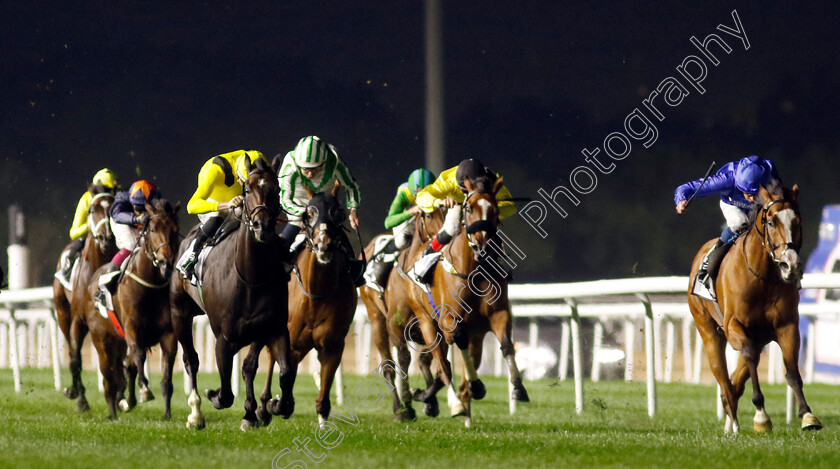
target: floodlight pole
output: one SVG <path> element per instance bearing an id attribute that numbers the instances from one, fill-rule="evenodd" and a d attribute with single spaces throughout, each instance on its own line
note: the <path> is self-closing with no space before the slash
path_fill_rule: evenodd
<path id="1" fill-rule="evenodd" d="M 444 144 L 445 138 L 443 88 L 442 55 L 441 0 L 425 0 L 425 60 L 426 80 L 425 87 L 426 95 L 425 118 L 425 156 L 426 168 L 438 175 L 446 168 Z"/>

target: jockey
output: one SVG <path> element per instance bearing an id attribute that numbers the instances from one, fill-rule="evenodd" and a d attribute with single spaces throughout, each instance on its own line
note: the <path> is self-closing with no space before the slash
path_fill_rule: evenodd
<path id="1" fill-rule="evenodd" d="M 69 285 L 70 274 L 74 262 L 83 247 L 85 238 L 88 233 L 88 215 L 93 197 L 102 193 L 113 193 L 119 188 L 115 174 L 107 168 L 103 168 L 95 174 L 85 193 L 80 197 L 75 213 L 72 226 L 69 233 L 72 242 L 68 250 L 62 255 L 60 270 L 55 275 L 63 285 Z"/>
<path id="2" fill-rule="evenodd" d="M 680 185 L 675 191 L 674 198 L 677 214 L 683 214 L 688 206 L 688 199 L 693 196 L 700 197 L 716 194 L 720 197 L 720 207 L 727 225 L 723 230 L 718 241 L 705 257 L 698 273 L 698 278 L 714 296 L 710 280 L 715 277 L 721 261 L 737 237 L 749 228 L 752 212 L 760 207 L 759 189 L 763 186 L 771 192 L 781 189 L 781 181 L 772 162 L 756 156 L 749 156 L 740 160 L 727 163 L 714 175 L 708 178 L 705 183 L 700 179 Z"/>
<path id="3" fill-rule="evenodd" d="M 307 136 L 300 140 L 294 150 L 287 153 L 284 158 L 278 176 L 280 188 L 280 202 L 283 209 L 288 215 L 288 222 L 280 235 L 283 250 L 288 251 L 303 245 L 303 237 L 295 242 L 302 227 L 301 217 L 308 202 L 307 186 L 315 193 L 331 190 L 337 180 L 346 192 L 346 206 L 349 210 L 349 221 L 352 228 L 357 230 L 359 225 L 358 210 L 360 199 L 359 186 L 337 154 L 336 148 L 315 136 Z M 339 244 L 348 256 L 352 278 L 359 284 L 364 266 L 362 262 L 355 259 L 355 255 L 348 239 L 344 236 Z M 294 263 L 295 253 L 290 253 L 290 263 Z"/>
<path id="4" fill-rule="evenodd" d="M 431 270 L 439 256 L 439 252 L 460 232 L 461 214 L 461 204 L 465 200 L 467 192 L 464 181 L 469 179 L 471 183 L 481 182 L 492 184 L 500 176 L 476 159 L 465 159 L 457 166 L 443 171 L 434 183 L 421 191 L 418 195 L 416 201 L 418 206 L 426 213 L 430 213 L 438 208 L 443 207 L 448 209 L 443 226 L 424 250 L 413 269 L 415 278 L 419 282 L 426 283 L 426 276 Z M 503 219 L 516 213 L 516 207 L 514 202 L 510 200 L 512 196 L 507 187 L 503 185 L 496 195 L 499 212 L 499 218 Z"/>
<path id="5" fill-rule="evenodd" d="M 249 158 L 252 163 L 261 158 L 268 163 L 261 152 L 253 150 L 238 150 L 216 156 L 206 161 L 199 172 L 198 187 L 188 203 L 187 208 L 188 213 L 198 215 L 201 225 L 193 244 L 193 248 L 188 256 L 183 257 L 178 269 L 186 280 L 191 278 L 200 252 L 205 243 L 214 235 L 231 209 L 241 205 L 243 201 L 243 182 L 247 180 L 248 174 L 244 158 Z"/>
<path id="6" fill-rule="evenodd" d="M 114 256 L 106 271 L 99 276 L 99 289 L 94 298 L 98 302 L 113 312 L 113 308 L 105 299 L 112 296 L 117 282 L 119 272 L 136 245 L 138 232 L 149 220 L 145 205 L 160 197 L 160 192 L 156 185 L 146 180 L 138 180 L 131 185 L 128 191 L 121 191 L 117 193 L 109 212 L 111 219 L 110 225 L 115 237 L 117 246 L 119 250 Z"/>
<path id="7" fill-rule="evenodd" d="M 385 245 L 375 250 L 365 272 L 366 283 L 375 290 L 382 292 L 397 254 L 411 244 L 415 228 L 416 215 L 421 212 L 420 206 L 415 205 L 417 194 L 435 180 L 435 175 L 427 169 L 421 168 L 413 171 L 406 182 L 399 186 L 395 197 L 392 202 L 387 216 L 384 223 L 386 229 L 393 230 L 393 238 Z"/>

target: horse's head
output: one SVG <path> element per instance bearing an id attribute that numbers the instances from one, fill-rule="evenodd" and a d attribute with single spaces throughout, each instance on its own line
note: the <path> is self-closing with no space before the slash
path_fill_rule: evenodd
<path id="1" fill-rule="evenodd" d="M 477 260 L 489 241 L 496 235 L 499 221 L 499 210 L 496 195 L 503 185 L 503 179 L 500 177 L 493 181 L 488 178 L 480 178 L 475 181 L 465 180 L 465 186 L 468 192 L 463 204 L 463 211 L 462 215 L 468 241 L 474 252 L 475 258 Z"/>
<path id="2" fill-rule="evenodd" d="M 802 241 L 802 222 L 798 206 L 799 189 L 797 184 L 791 189 L 785 189 L 772 192 L 762 188 L 760 194 L 764 204 L 758 215 L 755 225 L 762 237 L 762 243 L 773 261 L 778 267 L 781 278 L 788 284 L 799 280 L 802 274 L 799 253 Z"/>
<path id="3" fill-rule="evenodd" d="M 248 173 L 248 177 L 244 184 L 244 221 L 258 242 L 265 242 L 275 237 L 275 231 L 276 217 L 280 211 L 279 200 L 279 186 L 277 176 L 274 168 L 260 158 L 253 164 L 249 158 L 245 158 L 245 163 Z"/>
<path id="4" fill-rule="evenodd" d="M 336 197 L 340 185 L 337 180 L 332 190 L 328 192 L 313 193 L 309 187 L 305 186 L 309 199 L 306 209 L 302 217 L 309 245 L 317 260 L 321 264 L 330 263 L 337 248 L 343 224 L 347 217 L 346 212 Z"/>
<path id="5" fill-rule="evenodd" d="M 110 218 L 109 211 L 114 200 L 114 195 L 108 192 L 102 192 L 93 196 L 89 207 L 87 220 L 89 232 L 99 250 L 103 254 L 115 246 L 115 240 L 110 225 Z"/>
<path id="6" fill-rule="evenodd" d="M 177 212 L 180 208 L 180 203 L 173 206 L 166 200 L 158 198 L 146 203 L 146 210 L 150 217 L 142 234 L 144 252 L 158 270 L 162 278 L 170 278 L 175 261 L 179 239 L 179 229 Z"/>

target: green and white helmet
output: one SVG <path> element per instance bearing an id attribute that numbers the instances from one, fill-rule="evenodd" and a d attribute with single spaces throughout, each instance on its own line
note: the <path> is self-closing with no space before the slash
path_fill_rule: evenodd
<path id="1" fill-rule="evenodd" d="M 330 153 L 333 151 L 328 144 L 316 136 L 309 136 L 301 139 L 294 150 L 293 155 L 294 160 L 297 166 L 303 168 L 315 168 L 320 166 L 326 162 Z"/>

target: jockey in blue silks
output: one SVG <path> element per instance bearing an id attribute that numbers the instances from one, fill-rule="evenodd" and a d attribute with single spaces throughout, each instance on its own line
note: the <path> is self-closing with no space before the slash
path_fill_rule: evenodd
<path id="1" fill-rule="evenodd" d="M 754 155 L 724 165 L 717 173 L 709 177 L 703 184 L 703 179 L 688 182 L 679 186 L 675 191 L 674 198 L 677 213 L 682 214 L 687 208 L 690 197 L 703 197 L 715 194 L 720 196 L 720 207 L 727 224 L 714 247 L 707 254 L 698 272 L 698 279 L 711 290 L 710 279 L 715 277 L 721 261 L 737 237 L 749 228 L 752 212 L 760 207 L 762 203 L 758 195 L 760 187 L 764 186 L 771 193 L 781 191 L 781 181 L 772 162 Z"/>

